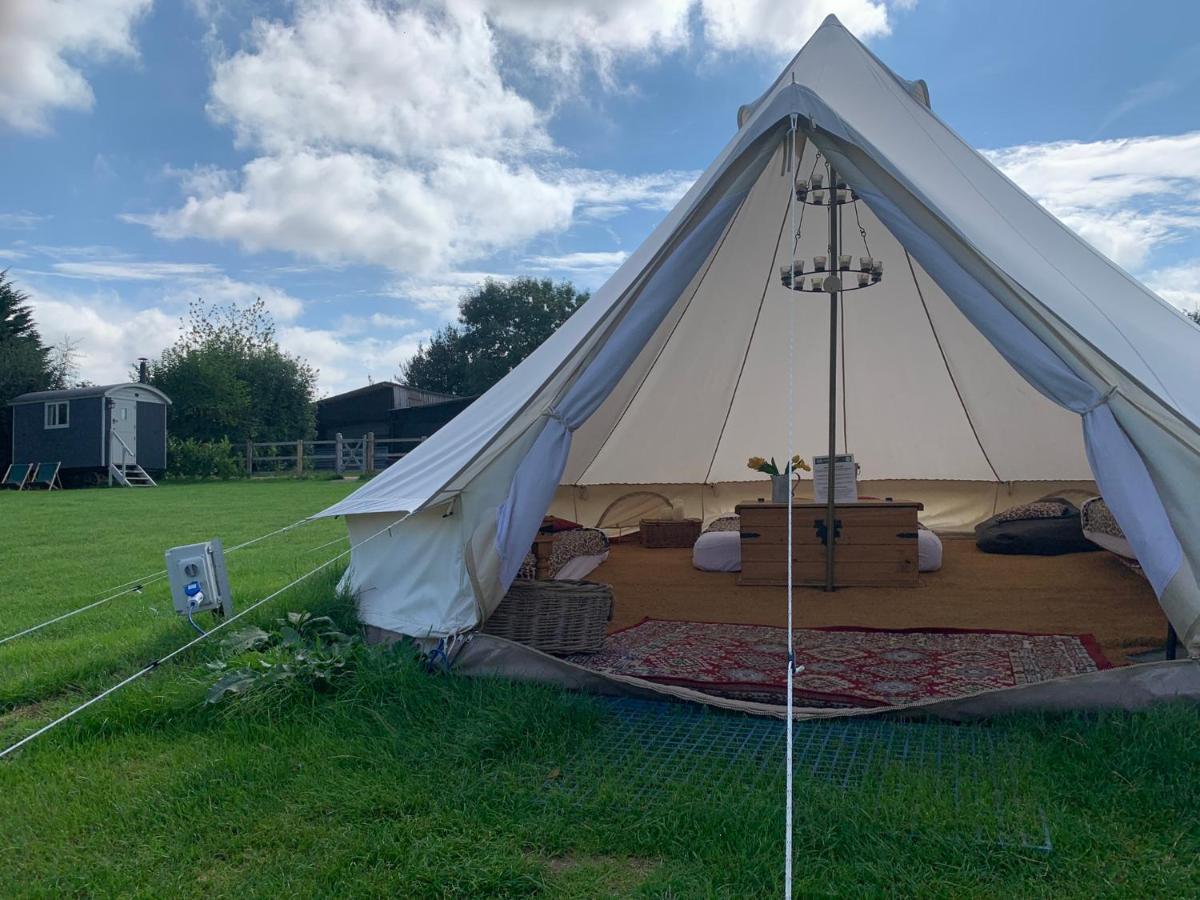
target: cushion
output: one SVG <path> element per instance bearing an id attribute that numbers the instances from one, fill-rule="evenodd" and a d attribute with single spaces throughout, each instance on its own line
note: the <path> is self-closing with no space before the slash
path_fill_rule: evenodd
<path id="1" fill-rule="evenodd" d="M 994 520 L 999 523 L 1013 521 L 1019 521 L 1050 518 L 1062 518 L 1070 515 L 1074 507 L 1059 498 L 1047 498 L 1030 503 L 1012 507 L 995 516 Z"/>
<path id="2" fill-rule="evenodd" d="M 1101 497 L 1094 497 L 1085 501 L 1081 507 L 1081 522 L 1083 534 L 1091 541 L 1104 549 L 1108 550 L 1127 560 L 1136 560 L 1136 555 L 1108 506 Z"/>
<path id="3" fill-rule="evenodd" d="M 740 532 L 741 525 L 739 516 L 735 514 L 720 515 L 712 521 L 704 531 L 708 532 L 727 531 Z"/>
<path id="4" fill-rule="evenodd" d="M 693 566 L 703 571 L 728 572 L 741 572 L 741 540 L 740 531 L 719 530 L 706 532 L 700 535 L 693 547 Z"/>
<path id="5" fill-rule="evenodd" d="M 932 531 L 922 527 L 918 531 L 918 572 L 931 572 L 940 570 L 942 566 L 943 551 L 941 539 Z"/>
<path id="6" fill-rule="evenodd" d="M 580 571 L 585 575 L 606 558 L 609 551 L 609 539 L 604 532 L 593 528 L 578 528 L 560 532 L 552 544 L 550 556 L 550 578 L 555 579 L 564 578 L 577 579 L 582 578 Z M 526 556 L 517 577 L 523 580 L 534 580 L 536 573 L 536 557 L 531 551 Z M 569 566 L 573 561 L 579 561 L 580 565 Z M 570 567 L 569 574 L 562 574 Z"/>
<path id="7" fill-rule="evenodd" d="M 977 546 L 984 552 L 1000 554 L 1053 556 L 1070 553 L 1095 551 L 1101 549 L 1085 537 L 1082 530 L 1079 509 L 1061 498 L 1044 498 L 1036 504 L 1029 504 L 1015 509 L 1027 510 L 1029 506 L 1041 507 L 1030 517 L 1013 519 L 1014 510 L 1008 510 L 987 520 L 976 527 Z M 1057 516 L 1048 516 L 1049 504 L 1065 506 L 1065 514 Z"/>

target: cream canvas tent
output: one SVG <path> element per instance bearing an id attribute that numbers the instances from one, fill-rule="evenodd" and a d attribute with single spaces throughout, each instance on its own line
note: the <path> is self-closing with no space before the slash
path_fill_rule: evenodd
<path id="1" fill-rule="evenodd" d="M 637 514 L 637 493 L 679 498 L 693 515 L 709 516 L 764 492 L 744 468 L 750 454 L 782 455 L 791 418 L 801 454 L 824 452 L 829 329 L 827 296 L 788 292 L 777 270 L 791 261 L 793 227 L 800 233 L 796 256 L 810 258 L 828 245 L 824 228 L 795 222 L 791 188 L 822 154 L 861 196 L 858 221 L 846 223 L 846 244 L 857 247 L 859 223 L 887 270 L 873 290 L 843 295 L 839 442 L 858 457 L 868 493 L 922 500 L 934 528 L 967 528 L 999 508 L 1067 484 L 1097 485 L 1125 531 L 1173 626 L 1191 651 L 1200 649 L 1200 331 L 1031 200 L 930 112 L 925 86 L 898 78 L 830 16 L 765 94 L 739 111 L 736 135 L 640 248 L 550 340 L 433 438 L 322 516 L 344 516 L 356 543 L 396 522 L 386 535 L 355 548 L 344 583 L 357 594 L 365 623 L 405 635 L 448 636 L 475 630 L 504 596 L 548 508 L 590 525 Z M 786 409 L 790 304 L 795 304 L 796 403 Z"/>

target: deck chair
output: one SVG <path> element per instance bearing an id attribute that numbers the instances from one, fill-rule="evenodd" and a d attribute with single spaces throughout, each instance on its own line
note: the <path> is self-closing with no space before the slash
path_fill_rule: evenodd
<path id="1" fill-rule="evenodd" d="M 13 463 L 8 466 L 3 480 L 0 484 L 0 488 L 8 489 L 21 490 L 24 488 L 34 466 L 29 463 Z"/>
<path id="2" fill-rule="evenodd" d="M 51 463 L 39 463 L 24 487 L 30 489 L 39 488 L 47 490 L 62 489 L 62 483 L 59 475 L 60 461 Z"/>

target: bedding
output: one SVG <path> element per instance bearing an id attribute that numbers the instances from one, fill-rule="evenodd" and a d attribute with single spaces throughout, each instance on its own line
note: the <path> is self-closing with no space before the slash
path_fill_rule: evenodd
<path id="1" fill-rule="evenodd" d="M 1100 550 L 1097 545 L 1084 536 L 1079 509 L 1061 497 L 1046 497 L 1033 504 L 1028 504 L 999 513 L 976 527 L 976 541 L 980 551 L 997 554 L 1049 556 Z M 1052 515 L 1059 507 L 1063 509 L 1061 515 Z"/>
<path id="2" fill-rule="evenodd" d="M 551 548 L 550 561 L 550 572 L 552 580 L 581 580 L 608 558 L 610 541 L 604 532 L 594 528 L 577 528 L 559 532 Z M 532 581 L 536 574 L 536 561 L 532 552 L 525 557 L 517 578 Z"/>

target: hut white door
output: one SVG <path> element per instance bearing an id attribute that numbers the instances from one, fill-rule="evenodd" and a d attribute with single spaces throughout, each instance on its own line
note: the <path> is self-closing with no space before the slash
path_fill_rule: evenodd
<path id="1" fill-rule="evenodd" d="M 111 416 L 110 427 L 110 462 L 118 466 L 131 465 L 136 463 L 136 428 L 137 400 L 114 397 L 110 409 Z"/>

